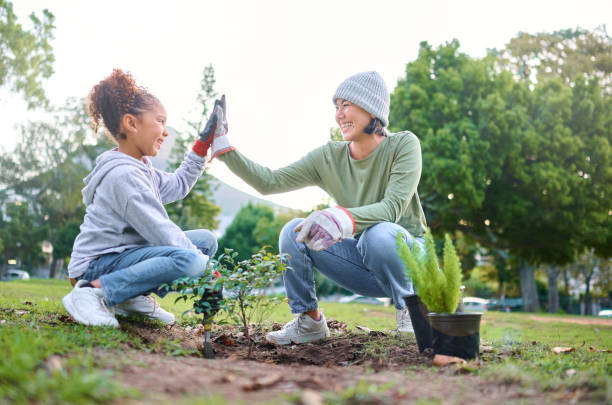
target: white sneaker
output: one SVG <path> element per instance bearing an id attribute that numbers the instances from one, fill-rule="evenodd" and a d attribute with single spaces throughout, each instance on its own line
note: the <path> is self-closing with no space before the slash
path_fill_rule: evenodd
<path id="1" fill-rule="evenodd" d="M 397 331 L 401 333 L 410 333 L 414 334 L 414 330 L 412 324 L 408 307 L 403 309 L 396 309 L 396 313 Z"/>
<path id="2" fill-rule="evenodd" d="M 299 344 L 313 341 L 323 339 L 330 336 L 330 333 L 325 318 L 321 312 L 321 319 L 318 321 L 313 320 L 309 315 L 302 313 L 303 314 L 296 315 L 293 320 L 288 323 L 279 331 L 269 332 L 266 336 L 266 340 L 271 343 L 279 345 L 287 345 L 293 343 Z"/>
<path id="3" fill-rule="evenodd" d="M 153 320 L 158 320 L 168 325 L 175 323 L 175 316 L 171 313 L 162 309 L 155 298 L 150 295 L 139 295 L 122 303 L 115 305 L 115 313 L 120 316 L 136 315 L 140 315 Z"/>
<path id="4" fill-rule="evenodd" d="M 107 307 L 104 301 L 102 290 L 100 288 L 86 287 L 81 286 L 89 282 L 86 280 L 79 280 L 75 285 L 72 291 L 63 298 L 62 302 L 65 308 L 72 317 L 79 323 L 87 325 L 119 327 L 119 324 L 114 315 L 112 308 Z"/>

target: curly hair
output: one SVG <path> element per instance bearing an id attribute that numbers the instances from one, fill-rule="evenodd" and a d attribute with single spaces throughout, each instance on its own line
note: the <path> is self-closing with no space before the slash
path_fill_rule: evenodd
<path id="1" fill-rule="evenodd" d="M 101 81 L 93 87 L 88 96 L 88 111 L 93 120 L 95 134 L 98 132 L 101 121 L 115 140 L 127 138 L 125 134 L 121 132 L 120 124 L 122 117 L 126 114 L 140 115 L 152 106 L 160 103 L 158 99 L 143 87 L 138 86 L 130 73 L 122 71 L 121 69 L 115 68 L 111 75 Z"/>

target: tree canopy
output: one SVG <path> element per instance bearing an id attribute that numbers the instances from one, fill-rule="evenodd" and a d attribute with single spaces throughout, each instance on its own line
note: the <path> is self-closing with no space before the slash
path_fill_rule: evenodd
<path id="1" fill-rule="evenodd" d="M 28 103 L 28 109 L 48 104 L 41 82 L 52 75 L 54 58 L 52 47 L 50 43 L 54 38 L 53 34 L 55 17 L 46 9 L 42 11 L 42 16 L 31 13 L 29 17 L 31 25 L 31 29 L 25 29 L 19 21 L 13 10 L 12 2 L 5 0 L 0 0 L 0 88 L 7 87 L 10 91 L 21 94 Z"/>

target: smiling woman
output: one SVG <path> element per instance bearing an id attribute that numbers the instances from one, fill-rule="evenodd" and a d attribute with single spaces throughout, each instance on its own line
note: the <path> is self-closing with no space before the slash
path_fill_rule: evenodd
<path id="1" fill-rule="evenodd" d="M 222 150 L 219 157 L 230 169 L 262 194 L 271 194 L 294 190 L 309 186 L 318 186 L 338 202 L 339 206 L 315 211 L 304 219 L 296 218 L 285 225 L 280 234 L 279 250 L 288 257 L 288 266 L 293 270 L 285 273 L 284 280 L 291 312 L 297 316 L 281 330 L 268 333 L 266 340 L 276 344 L 301 343 L 325 338 L 329 333 L 324 317 L 319 310 L 314 281 L 315 269 L 344 288 L 366 297 L 387 297 L 392 299 L 396 308 L 397 329 L 401 332 L 412 333 L 412 328 L 403 297 L 415 294 L 411 283 L 406 278 L 403 265 L 396 252 L 395 237 L 399 231 L 407 244 L 421 244 L 426 225 L 417 190 L 421 172 L 421 154 L 419 139 L 412 132 L 387 133 L 390 99 L 387 88 L 380 74 L 370 70 L 350 76 L 337 87 L 332 99 L 335 109 L 335 119 L 342 133 L 343 141 L 330 142 L 310 152 L 295 163 L 277 170 L 271 170 L 252 161 L 230 145 L 226 131 L 213 139 L 212 148 Z"/>

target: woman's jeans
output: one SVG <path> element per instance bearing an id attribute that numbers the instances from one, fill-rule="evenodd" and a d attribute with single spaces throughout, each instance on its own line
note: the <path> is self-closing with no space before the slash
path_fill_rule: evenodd
<path id="1" fill-rule="evenodd" d="M 397 232 L 402 232 L 404 241 L 412 246 L 413 241 L 423 247 L 423 238 L 413 238 L 404 228 L 394 223 L 384 222 L 372 226 L 364 231 L 358 239 L 346 239 L 336 243 L 325 250 L 317 252 L 307 248 L 305 244 L 296 242 L 297 233 L 292 231 L 303 219 L 296 218 L 284 226 L 280 234 L 279 249 L 281 253 L 288 255 L 287 263 L 290 268 L 283 275 L 291 312 L 295 314 L 307 312 L 318 308 L 313 272 L 315 268 L 328 278 L 344 288 L 358 294 L 371 297 L 391 297 L 397 309 L 405 308 L 403 297 L 415 294 L 411 283 L 406 278 L 404 265 L 397 253 L 396 242 Z"/>
<path id="2" fill-rule="evenodd" d="M 134 297 L 153 292 L 162 297 L 167 294 L 167 290 L 158 288 L 163 284 L 168 283 L 182 277 L 199 277 L 204 273 L 206 266 L 205 258 L 197 252 L 189 249 L 167 246 L 148 246 L 129 249 L 119 253 L 112 253 L 101 256 L 90 263 L 88 269 L 79 279 L 84 279 L 90 281 L 100 279 L 105 302 L 109 306 L 114 306 Z M 199 250 L 210 257 L 214 256 L 217 249 L 217 239 L 211 231 L 203 230 L 185 231 L 186 235 Z"/>

